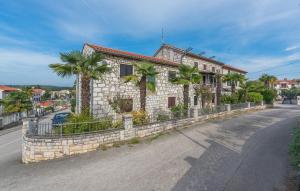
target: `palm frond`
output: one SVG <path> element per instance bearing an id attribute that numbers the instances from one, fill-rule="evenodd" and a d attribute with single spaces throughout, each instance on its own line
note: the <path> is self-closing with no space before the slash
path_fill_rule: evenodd
<path id="1" fill-rule="evenodd" d="M 125 83 L 132 82 L 137 86 L 139 85 L 140 78 L 136 75 L 128 75 L 130 76 L 126 76 L 124 77 L 125 81 L 124 80 Z"/>
<path id="2" fill-rule="evenodd" d="M 56 73 L 57 73 L 58 76 L 64 77 L 68 77 L 72 76 L 72 75 L 77 73 L 78 72 L 74 71 L 74 67 L 69 64 L 50 64 L 49 67 Z"/>
<path id="3" fill-rule="evenodd" d="M 147 82 L 146 84 L 146 88 L 152 92 L 155 92 L 156 88 L 156 87 L 155 83 L 151 82 Z"/>

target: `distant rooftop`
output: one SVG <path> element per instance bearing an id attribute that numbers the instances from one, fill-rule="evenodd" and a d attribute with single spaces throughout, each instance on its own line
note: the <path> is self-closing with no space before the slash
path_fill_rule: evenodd
<path id="1" fill-rule="evenodd" d="M 3 85 L 0 85 L 0 90 L 7 92 L 12 92 L 20 90 L 16 88 Z"/>

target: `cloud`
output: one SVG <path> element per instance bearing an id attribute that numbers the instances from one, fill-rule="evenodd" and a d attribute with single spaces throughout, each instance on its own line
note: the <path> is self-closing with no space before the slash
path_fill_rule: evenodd
<path id="1" fill-rule="evenodd" d="M 5 84 L 46 84 L 71 85 L 73 80 L 74 79 L 69 79 L 63 80 L 55 74 L 49 69 L 48 64 L 60 62 L 58 56 L 46 53 L 40 52 L 36 52 L 31 50 L 17 49 L 6 49 L 0 48 L 0 58 L 1 56 L 0 65 L 0 69 L 1 73 L 0 78 L 0 83 Z"/>
<path id="2" fill-rule="evenodd" d="M 285 49 L 285 51 L 292 51 L 300 48 L 300 45 L 293 45 L 295 46 L 290 46 Z"/>
<path id="3" fill-rule="evenodd" d="M 276 56 L 269 56 L 253 55 L 249 56 L 245 55 L 223 55 L 223 57 L 227 57 L 227 62 L 232 65 L 246 70 L 247 72 L 248 70 L 248 77 L 251 79 L 257 79 L 261 74 L 266 73 L 267 73 L 279 76 L 278 77 L 282 76 L 287 77 L 292 77 L 294 78 L 300 75 L 296 68 L 298 68 L 300 64 L 300 52 L 296 52 L 296 53 L 288 55 Z"/>

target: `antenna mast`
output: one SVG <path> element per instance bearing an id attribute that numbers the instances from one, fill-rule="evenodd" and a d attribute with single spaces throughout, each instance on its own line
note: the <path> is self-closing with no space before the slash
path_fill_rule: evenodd
<path id="1" fill-rule="evenodd" d="M 164 28 L 162 26 L 161 35 L 161 44 L 164 44 Z"/>

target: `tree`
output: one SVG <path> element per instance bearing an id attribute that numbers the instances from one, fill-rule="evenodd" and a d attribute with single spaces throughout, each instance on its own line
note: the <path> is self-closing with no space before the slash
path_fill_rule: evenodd
<path id="1" fill-rule="evenodd" d="M 274 85 L 277 80 L 276 76 L 265 74 L 264 74 L 258 79 L 263 82 L 264 82 L 265 87 L 269 89 L 272 88 L 274 88 Z"/>
<path id="2" fill-rule="evenodd" d="M 49 100 L 51 98 L 51 94 L 50 94 L 49 90 L 46 90 L 44 94 L 42 95 L 41 100 L 44 101 Z"/>
<path id="3" fill-rule="evenodd" d="M 245 81 L 245 76 L 241 74 L 237 73 L 229 73 L 223 76 L 223 80 L 226 82 L 231 82 L 231 93 L 234 94 L 236 93 L 236 88 L 238 84 L 239 81 L 240 85 L 242 83 Z"/>
<path id="4" fill-rule="evenodd" d="M 69 77 L 73 75 L 79 75 L 81 83 L 81 105 L 83 113 L 88 114 L 90 106 L 90 85 L 91 79 L 95 80 L 99 80 L 102 76 L 102 75 L 110 70 L 108 66 L 104 61 L 104 56 L 99 53 L 93 53 L 89 55 L 83 55 L 78 51 L 73 51 L 68 53 L 60 53 L 60 57 L 63 63 L 50 64 L 49 67 L 58 75 L 62 77 Z"/>
<path id="5" fill-rule="evenodd" d="M 184 105 L 187 109 L 188 108 L 189 100 L 189 86 L 192 84 L 199 84 L 201 81 L 202 77 L 198 70 L 198 68 L 189 66 L 189 65 L 180 64 L 179 67 L 179 74 L 171 81 L 174 83 L 183 85 L 183 93 Z"/>
<path id="6" fill-rule="evenodd" d="M 137 87 L 139 87 L 140 91 L 140 107 L 142 111 L 145 111 L 146 109 L 146 103 L 147 89 L 153 92 L 155 91 L 155 78 L 158 73 L 157 73 L 153 64 L 146 62 L 139 62 L 133 64 L 136 72 L 135 74 L 128 76 L 125 77 L 125 83 L 127 83 L 131 81 L 134 82 Z"/>
<path id="7" fill-rule="evenodd" d="M 29 96 L 28 96 L 27 92 L 23 91 L 16 91 L 18 92 L 13 92 L 11 93 L 2 100 L 0 100 L 0 104 L 4 106 L 4 112 L 9 113 L 22 112 L 26 111 L 26 113 L 33 108 L 33 106 Z"/>
<path id="8" fill-rule="evenodd" d="M 221 100 L 222 84 L 222 75 L 220 74 L 216 74 L 216 101 L 217 105 L 220 105 L 221 104 Z"/>

